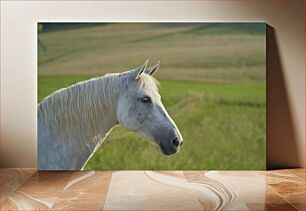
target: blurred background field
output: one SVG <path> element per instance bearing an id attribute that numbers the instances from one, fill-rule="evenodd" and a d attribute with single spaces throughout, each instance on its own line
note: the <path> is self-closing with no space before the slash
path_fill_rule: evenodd
<path id="1" fill-rule="evenodd" d="M 187 170 L 200 169 L 265 169 L 266 96 L 266 49 L 265 24 L 261 23 L 158 23 L 132 23 L 92 24 L 45 23 L 39 24 L 38 65 L 38 102 L 56 90 L 65 87 L 82 80 L 112 72 L 121 72 L 133 69 L 141 64 L 148 58 L 152 66 L 160 59 L 161 65 L 155 76 L 160 82 L 160 91 L 164 104 L 181 131 L 185 141 L 184 145 L 179 153 L 170 157 L 163 156 L 158 149 L 136 134 L 117 125 L 88 163 L 85 169 L 109 170 L 128 169 L 183 169 Z"/>

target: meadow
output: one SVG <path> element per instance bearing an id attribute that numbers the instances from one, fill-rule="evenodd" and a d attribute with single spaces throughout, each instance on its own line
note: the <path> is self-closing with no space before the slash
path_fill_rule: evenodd
<path id="1" fill-rule="evenodd" d="M 163 103 L 181 131 L 185 141 L 184 145 L 178 154 L 168 157 L 162 155 L 157 148 L 138 135 L 119 126 L 115 127 L 95 154 L 88 163 L 85 169 L 113 170 L 126 169 L 184 169 L 188 170 L 205 169 L 265 169 L 266 94 L 265 73 L 265 29 L 263 24 L 252 25 L 242 24 L 122 24 L 103 24 L 87 27 L 53 31 L 38 34 L 40 41 L 46 47 L 38 53 L 38 102 L 56 90 L 97 75 L 103 75 L 110 72 L 120 72 L 132 69 L 142 64 L 145 59 L 149 58 L 152 65 L 161 59 L 161 67 L 155 75 L 160 82 L 160 91 Z"/>

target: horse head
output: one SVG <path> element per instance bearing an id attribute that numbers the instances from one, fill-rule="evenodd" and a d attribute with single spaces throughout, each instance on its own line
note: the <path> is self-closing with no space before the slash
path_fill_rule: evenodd
<path id="1" fill-rule="evenodd" d="M 183 143 L 183 138 L 176 125 L 167 112 L 161 100 L 161 96 L 158 92 L 157 80 L 152 77 L 159 67 L 159 62 L 154 66 L 147 68 L 148 59 L 145 64 L 127 73 L 122 82 L 122 90 L 119 95 L 117 106 L 117 119 L 122 126 L 130 130 L 138 133 L 144 137 L 150 140 L 153 144 L 158 146 L 161 152 L 166 155 L 170 155 L 179 151 L 180 147 Z"/>

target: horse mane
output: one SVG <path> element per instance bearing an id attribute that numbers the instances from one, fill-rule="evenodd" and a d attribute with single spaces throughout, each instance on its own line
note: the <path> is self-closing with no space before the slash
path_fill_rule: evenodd
<path id="1" fill-rule="evenodd" d="M 107 123 L 108 119 L 101 119 L 102 115 L 111 112 L 114 107 L 117 94 L 118 91 L 122 85 L 122 81 L 117 79 L 128 74 L 130 71 L 122 73 L 113 73 L 100 77 L 96 77 L 85 81 L 79 82 L 66 88 L 59 89 L 45 98 L 42 102 L 38 104 L 38 121 L 40 121 L 63 141 L 73 138 L 79 140 L 87 140 L 93 144 L 97 144 L 105 135 L 99 133 L 103 131 L 103 127 Z M 158 82 L 153 77 L 143 73 L 139 79 L 138 87 L 139 89 L 143 88 L 158 91 Z"/>

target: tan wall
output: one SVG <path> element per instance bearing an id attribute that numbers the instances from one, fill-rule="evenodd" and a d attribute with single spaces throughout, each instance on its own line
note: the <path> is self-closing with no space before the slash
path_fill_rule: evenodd
<path id="1" fill-rule="evenodd" d="M 29 1 L 1 1 L 1 160 L 4 167 L 36 167 L 36 99 L 37 95 L 36 38 L 36 21 L 43 21 L 147 21 L 201 21 L 206 22 L 223 21 L 230 22 L 265 21 L 269 24 L 268 31 L 268 103 L 267 157 L 269 168 L 304 166 L 305 146 L 304 140 L 305 132 L 305 58 L 304 5 L 302 1 L 289 1 L 284 0 L 277 3 L 261 1 L 242 1 L 228 1 L 162 2 L 158 1 L 152 2 L 112 2 L 95 1 L 91 2 L 71 1 L 63 2 L 55 1 L 51 2 Z"/>

